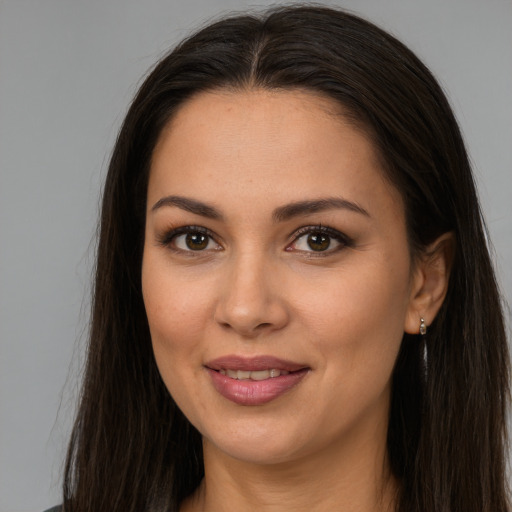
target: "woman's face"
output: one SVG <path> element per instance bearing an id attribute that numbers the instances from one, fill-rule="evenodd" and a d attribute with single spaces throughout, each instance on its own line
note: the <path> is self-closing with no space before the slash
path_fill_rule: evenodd
<path id="1" fill-rule="evenodd" d="M 344 449 L 366 450 L 385 445 L 390 392 L 390 378 L 411 306 L 413 271 L 407 242 L 403 205 L 398 192 L 385 179 L 370 141 L 347 122 L 330 101 L 305 92 L 272 92 L 255 90 L 246 92 L 219 91 L 199 94 L 184 105 L 165 129 L 154 152 L 149 180 L 146 233 L 142 271 L 143 293 L 156 361 L 166 386 L 182 411 L 205 438 L 205 448 L 252 462 L 283 462 Z"/>

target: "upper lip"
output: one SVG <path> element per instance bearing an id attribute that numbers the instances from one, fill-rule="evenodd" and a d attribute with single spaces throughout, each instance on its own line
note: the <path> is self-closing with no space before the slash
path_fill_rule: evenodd
<path id="1" fill-rule="evenodd" d="M 217 358 L 206 363 L 205 366 L 214 370 L 228 369 L 232 370 L 251 371 L 274 369 L 291 372 L 307 368 L 307 365 L 283 359 L 268 355 L 264 355 L 247 357 L 238 355 L 228 355 Z"/>

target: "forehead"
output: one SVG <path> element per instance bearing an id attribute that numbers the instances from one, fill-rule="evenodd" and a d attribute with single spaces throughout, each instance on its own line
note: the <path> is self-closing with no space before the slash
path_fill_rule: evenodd
<path id="1" fill-rule="evenodd" d="M 365 133 L 347 121 L 338 105 L 328 99 L 303 91 L 278 91 L 256 90 L 231 92 L 225 90 L 198 94 L 183 105 L 162 132 L 153 155 L 148 193 L 149 202 L 158 200 L 158 195 L 175 194 L 200 196 L 210 202 L 221 201 L 235 203 L 238 197 L 240 205 L 277 203 L 335 194 L 356 196 L 370 204 L 385 194 L 391 202 L 401 203 L 398 192 L 389 183 L 383 174 L 375 148 Z"/>

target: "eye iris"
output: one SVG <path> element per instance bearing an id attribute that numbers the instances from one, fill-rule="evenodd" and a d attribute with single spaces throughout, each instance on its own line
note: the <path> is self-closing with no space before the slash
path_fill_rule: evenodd
<path id="1" fill-rule="evenodd" d="M 312 250 L 317 251 L 324 251 L 329 248 L 330 244 L 330 237 L 320 233 L 312 233 L 308 235 L 307 241 L 308 245 Z"/>
<path id="2" fill-rule="evenodd" d="M 204 234 L 198 233 L 190 233 L 186 235 L 185 241 L 188 248 L 192 250 L 201 250 L 206 248 L 208 244 L 208 236 Z"/>

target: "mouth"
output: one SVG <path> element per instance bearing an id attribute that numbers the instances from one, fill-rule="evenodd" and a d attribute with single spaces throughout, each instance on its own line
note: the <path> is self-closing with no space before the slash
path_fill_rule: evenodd
<path id="1" fill-rule="evenodd" d="M 249 406 L 262 405 L 279 397 L 299 384 L 311 369 L 306 365 L 280 359 L 270 356 L 265 356 L 246 358 L 238 356 L 227 356 L 209 362 L 204 366 L 210 375 L 212 383 L 217 392 L 225 398 L 239 405 Z"/>
<path id="2" fill-rule="evenodd" d="M 235 378 L 234 373 L 230 375 L 226 372 L 241 372 L 241 379 L 249 378 L 243 372 L 257 373 L 259 372 L 268 371 L 269 376 L 264 378 L 270 378 L 279 376 L 277 372 L 281 374 L 291 373 L 308 367 L 308 365 L 267 355 L 255 356 L 247 357 L 235 355 L 228 355 L 209 361 L 204 365 L 208 368 L 217 371 L 223 371 L 230 377 Z M 269 373 L 273 372 L 273 375 Z"/>
<path id="3" fill-rule="evenodd" d="M 282 375 L 288 375 L 290 372 L 273 368 L 273 369 L 266 370 L 248 371 L 242 370 L 224 369 L 220 369 L 219 372 L 222 375 L 226 375 L 230 378 L 238 380 L 247 380 L 260 381 L 272 378 L 276 378 Z"/>

